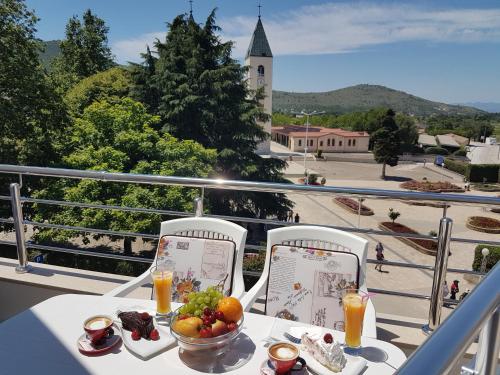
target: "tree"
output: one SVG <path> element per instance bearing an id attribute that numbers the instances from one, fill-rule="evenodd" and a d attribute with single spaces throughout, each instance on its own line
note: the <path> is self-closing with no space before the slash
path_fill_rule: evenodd
<path id="1" fill-rule="evenodd" d="M 398 113 L 395 118 L 395 120 L 399 129 L 400 147 L 400 152 L 412 152 L 417 142 L 418 138 L 418 131 L 415 122 L 413 118 L 407 115 L 400 113 Z"/>
<path id="2" fill-rule="evenodd" d="M 82 22 L 77 16 L 73 16 L 68 22 L 66 26 L 66 37 L 60 44 L 61 54 L 54 60 L 53 73 L 54 80 L 58 83 L 64 92 L 81 79 L 106 70 L 114 66 L 113 57 L 110 49 L 107 44 L 107 34 L 109 29 L 103 20 L 95 15 L 89 9 L 84 12 Z"/>
<path id="3" fill-rule="evenodd" d="M 388 216 L 391 220 L 394 223 L 397 218 L 401 215 L 400 212 L 396 211 L 392 208 L 390 208 L 388 214 Z"/>
<path id="4" fill-rule="evenodd" d="M 153 128 L 160 118 L 147 113 L 143 105 L 128 98 L 123 98 L 110 103 L 106 101 L 96 102 L 85 109 L 81 118 L 77 118 L 69 138 L 70 153 L 64 159 L 65 166 L 69 168 L 99 170 L 130 173 L 200 177 L 208 177 L 215 163 L 215 151 L 206 149 L 194 141 L 181 141 L 168 134 L 161 135 Z M 72 181 L 59 180 L 34 194 L 38 197 L 96 204 L 186 211 L 192 209 L 192 202 L 198 191 L 187 188 L 158 185 L 152 186 L 101 182 L 93 180 Z M 58 208 L 37 206 L 37 221 L 49 220 L 54 223 L 118 231 L 130 231 L 144 233 L 157 233 L 162 217 L 158 214 L 104 210 L 76 207 L 68 207 Z M 64 241 L 79 234 L 66 231 L 40 230 L 37 235 L 37 240 Z M 126 237 L 124 243 L 124 252 L 130 255 L 132 242 L 131 237 Z M 90 242 L 89 237 L 85 234 L 84 242 Z M 96 240 L 103 235 L 93 235 Z"/>
<path id="5" fill-rule="evenodd" d="M 250 93 L 245 82 L 246 69 L 231 57 L 232 42 L 222 42 L 217 34 L 219 29 L 215 22 L 215 12 L 211 12 L 203 26 L 198 25 L 193 18 L 182 15 L 176 17 L 169 26 L 169 31 L 164 42 L 158 41 L 154 44 L 158 58 L 153 58 L 151 52 L 144 54 L 145 61 L 133 74 L 136 87 L 133 92 L 140 96 L 141 102 L 146 103 L 152 111 L 160 116 L 164 132 L 168 132 L 181 139 L 193 139 L 208 148 L 217 149 L 217 162 L 215 173 L 218 177 L 259 181 L 285 182 L 281 173 L 286 162 L 272 158 L 262 158 L 254 153 L 258 143 L 269 136 L 256 121 L 268 118 L 259 106 L 260 92 Z M 212 192 L 209 202 L 213 213 L 263 217 L 271 215 L 285 216 L 292 203 L 281 194 L 234 192 Z M 156 96 L 160 99 L 157 105 L 150 100 Z"/>
<path id="6" fill-rule="evenodd" d="M 105 71 L 97 73 L 89 77 L 83 79 L 68 91 L 65 96 L 65 101 L 71 112 L 75 115 L 80 116 L 83 112 L 83 110 L 95 101 L 105 100 L 109 102 L 120 98 L 128 96 L 132 82 L 129 70 L 119 67 L 115 67 Z"/>
<path id="7" fill-rule="evenodd" d="M 399 129 L 394 119 L 395 114 L 390 108 L 381 123 L 381 128 L 377 130 L 372 134 L 371 138 L 374 144 L 373 152 L 376 162 L 383 164 L 381 178 L 386 179 L 386 165 L 392 166 L 396 166 L 398 162 L 398 156 L 400 149 Z"/>

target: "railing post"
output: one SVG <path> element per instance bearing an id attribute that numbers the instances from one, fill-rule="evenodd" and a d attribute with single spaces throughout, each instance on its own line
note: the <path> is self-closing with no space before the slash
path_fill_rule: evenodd
<path id="1" fill-rule="evenodd" d="M 199 217 L 203 216 L 203 198 L 199 197 L 196 197 L 194 200 L 194 209 L 195 217 Z"/>
<path id="2" fill-rule="evenodd" d="M 426 335 L 431 333 L 439 326 L 443 302 L 443 284 L 446 278 L 447 266 L 451 235 L 453 222 L 450 218 L 445 217 L 440 220 L 437 251 L 435 262 L 435 266 L 432 289 L 430 303 L 428 324 L 421 328 Z"/>
<path id="3" fill-rule="evenodd" d="M 19 264 L 15 269 L 16 273 L 24 273 L 29 272 L 28 258 L 27 253 L 24 229 L 22 207 L 20 193 L 20 185 L 17 183 L 10 183 L 10 189 L 12 212 L 14 224 L 16 238 L 18 258 Z"/>

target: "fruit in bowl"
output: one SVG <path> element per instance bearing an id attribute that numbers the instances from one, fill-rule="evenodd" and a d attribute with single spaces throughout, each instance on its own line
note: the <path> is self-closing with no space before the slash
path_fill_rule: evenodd
<path id="1" fill-rule="evenodd" d="M 238 335 L 242 328 L 243 318 L 243 309 L 239 300 L 233 297 L 223 297 L 216 294 L 214 300 L 209 293 L 210 301 L 205 300 L 206 294 L 217 290 L 209 288 L 204 292 L 192 293 L 189 297 L 189 301 L 173 313 L 170 326 L 172 334 L 177 340 L 180 347 L 190 351 L 210 350 L 213 356 L 223 353 L 234 338 Z"/>

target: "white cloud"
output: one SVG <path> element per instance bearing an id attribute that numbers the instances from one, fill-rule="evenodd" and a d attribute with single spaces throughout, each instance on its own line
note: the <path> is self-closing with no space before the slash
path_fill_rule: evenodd
<path id="1" fill-rule="evenodd" d="M 351 4 L 326 3 L 321 5 L 305 6 L 263 19 L 265 29 L 274 55 L 299 55 L 343 53 L 374 45 L 410 41 L 449 42 L 458 43 L 492 41 L 500 41 L 500 8 L 492 9 L 429 9 L 407 4 L 390 5 L 363 2 Z M 255 17 L 239 16 L 221 20 L 222 33 L 223 39 L 235 41 L 234 57 L 244 57 L 256 21 Z M 151 45 L 156 36 L 163 38 L 164 33 L 149 33 L 133 39 L 119 41 L 111 46 L 119 61 L 137 61 L 140 52 L 144 51 L 146 43 Z"/>

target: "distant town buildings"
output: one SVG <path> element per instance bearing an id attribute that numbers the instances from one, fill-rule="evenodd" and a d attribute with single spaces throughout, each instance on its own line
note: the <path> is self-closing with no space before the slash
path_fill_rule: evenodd
<path id="1" fill-rule="evenodd" d="M 316 152 L 321 149 L 324 152 L 368 152 L 369 144 L 369 134 L 363 131 L 359 132 L 335 128 L 316 127 L 310 126 L 307 135 L 307 146 L 308 152 Z M 271 136 L 272 140 L 286 147 L 295 152 L 304 152 L 306 144 L 306 127 L 302 126 L 290 125 L 281 127 L 273 127 L 271 130 Z"/>

